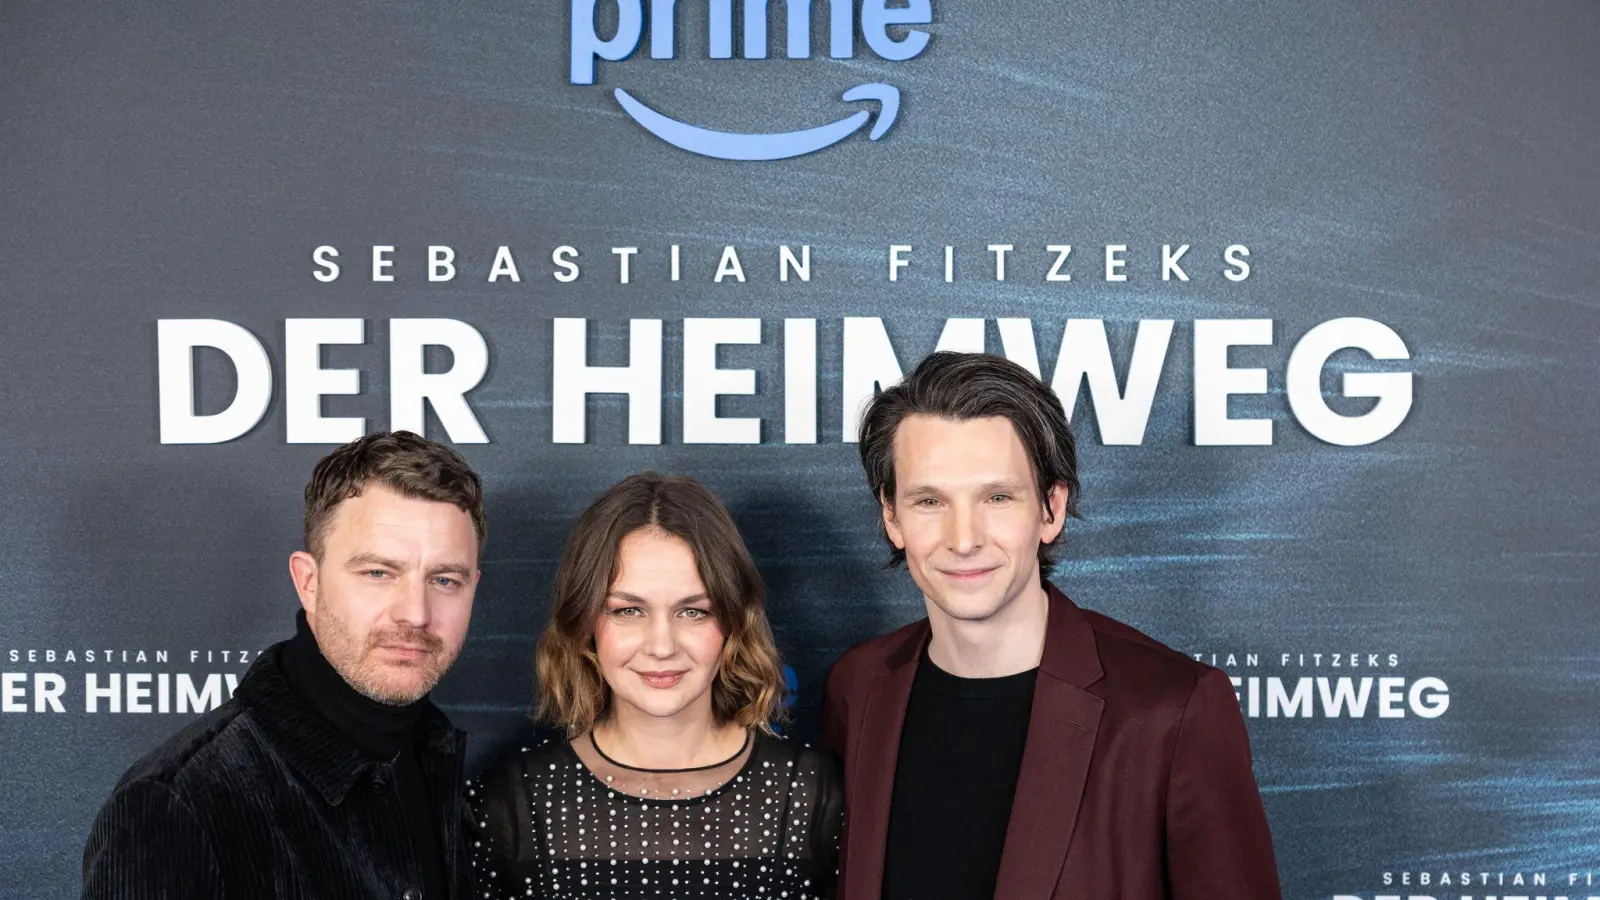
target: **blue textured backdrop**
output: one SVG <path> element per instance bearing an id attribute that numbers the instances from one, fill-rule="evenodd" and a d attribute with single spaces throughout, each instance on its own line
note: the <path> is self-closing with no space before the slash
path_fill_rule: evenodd
<path id="1" fill-rule="evenodd" d="M 1070 526 L 1055 578 L 1070 594 L 1187 652 L 1260 654 L 1236 676 L 1389 675 L 1444 678 L 1452 703 L 1442 718 L 1251 719 L 1257 766 L 1290 898 L 1379 893 L 1383 872 L 1565 873 L 1600 870 L 1600 637 L 1594 449 L 1600 398 L 1600 6 L 1590 3 L 935 2 L 931 47 L 915 60 L 709 60 L 685 3 L 685 59 L 602 62 L 594 87 L 566 83 L 568 13 L 556 3 L 0 4 L 0 378 L 0 549 L 0 651 L 169 648 L 172 666 L 43 664 L 0 658 L 0 671 L 60 671 L 72 686 L 66 713 L 0 715 L 0 898 L 71 897 L 90 816 L 124 767 L 180 725 L 178 716 L 84 714 L 82 671 L 236 671 L 186 664 L 189 648 L 260 648 L 286 634 L 294 602 L 283 560 L 298 545 L 299 491 L 322 448 L 284 444 L 281 380 L 263 424 L 225 446 L 160 446 L 156 424 L 155 320 L 215 316 L 245 325 L 281 360 L 285 317 L 367 318 L 367 344 L 328 350 L 326 365 L 364 369 L 362 396 L 327 400 L 326 411 L 386 423 L 387 319 L 403 315 L 459 317 L 485 333 L 493 364 L 471 399 L 492 443 L 461 448 L 487 478 L 492 533 L 472 638 L 437 697 L 472 734 L 475 765 L 515 739 L 529 695 L 529 656 L 566 529 L 593 495 L 621 475 L 648 467 L 697 475 L 726 500 L 770 581 L 779 643 L 800 677 L 799 730 L 812 730 L 821 676 L 842 648 L 921 614 L 910 580 L 878 568 L 883 553 L 853 447 L 839 442 L 841 317 L 881 315 L 905 364 L 933 347 L 946 316 L 1032 316 L 1048 368 L 1068 317 L 1106 318 L 1120 365 L 1141 317 L 1178 320 L 1144 444 L 1102 447 L 1086 397 L 1079 400 L 1085 522 Z M 1418 400 L 1398 433 L 1362 449 L 1321 444 L 1287 415 L 1281 373 L 1293 341 L 1314 324 L 1346 315 L 1382 320 L 1407 340 Z M 595 400 L 588 445 L 551 444 L 551 318 L 589 316 L 593 357 L 621 364 L 631 316 L 666 319 L 665 445 L 627 446 L 622 401 Z M 883 79 L 903 89 L 902 119 L 881 143 L 856 138 L 816 155 L 764 166 L 701 159 L 663 145 L 627 119 L 609 95 L 619 85 L 689 121 L 734 130 L 785 130 L 837 118 L 844 88 Z M 762 316 L 765 343 L 723 350 L 723 364 L 759 370 L 758 396 L 723 400 L 723 414 L 766 417 L 763 446 L 685 446 L 681 441 L 681 324 L 684 316 Z M 1234 415 L 1275 419 L 1273 447 L 1192 447 L 1192 320 L 1272 318 L 1275 346 L 1235 350 L 1235 364 L 1267 367 L 1272 393 L 1234 400 Z M 781 445 L 782 317 L 819 319 L 819 444 Z M 323 243 L 344 249 L 349 270 L 373 243 L 398 246 L 395 284 L 313 281 L 310 251 Z M 1400 664 L 1378 673 L 1280 665 L 1280 653 L 1396 653 Z M 813 246 L 813 283 L 781 285 L 773 275 L 778 243 Z M 1162 283 L 1153 273 L 1163 243 L 1193 243 L 1189 284 Z M 1130 282 L 1092 278 L 1094 253 L 1107 242 L 1129 244 Z M 550 279 L 549 251 L 573 244 L 595 268 L 573 285 Z M 1072 284 L 1044 284 L 1048 242 L 1080 245 Z M 461 277 L 430 285 L 421 268 L 428 243 L 454 246 Z M 748 284 L 709 283 L 724 243 L 744 251 Z M 1239 285 L 1219 277 L 1222 247 L 1247 243 L 1254 272 Z M 514 246 L 524 283 L 482 282 L 499 244 Z M 885 279 L 888 244 L 916 244 L 921 264 L 896 284 Z M 221 406 L 233 383 L 214 358 L 201 370 L 204 403 Z M 640 245 L 635 284 L 615 284 L 608 247 Z M 991 241 L 1017 245 L 1006 283 L 982 277 Z M 943 284 L 936 254 L 944 243 L 961 247 L 964 277 Z M 669 244 L 684 246 L 686 280 L 671 284 L 661 273 Z"/>

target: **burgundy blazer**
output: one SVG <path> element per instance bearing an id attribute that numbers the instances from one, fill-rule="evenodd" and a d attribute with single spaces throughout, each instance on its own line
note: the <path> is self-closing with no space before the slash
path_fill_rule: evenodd
<path id="1" fill-rule="evenodd" d="M 1135 899 L 1142 900 L 1278 900 L 1281 895 L 1271 838 L 1251 766 L 1247 735 L 1233 687 L 1224 672 L 1195 661 L 1108 617 L 1080 609 L 1050 585 L 1050 612 L 1019 778 L 998 873 L 995 900 Z M 875 900 L 880 897 L 899 740 L 917 665 L 931 632 L 925 619 L 847 650 L 829 673 L 823 704 L 823 743 L 845 762 L 846 820 L 838 896 L 843 900 Z"/>

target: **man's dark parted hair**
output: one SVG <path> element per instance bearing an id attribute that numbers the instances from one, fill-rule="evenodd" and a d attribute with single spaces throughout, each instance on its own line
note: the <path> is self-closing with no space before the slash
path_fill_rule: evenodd
<path id="1" fill-rule="evenodd" d="M 371 433 L 341 446 L 319 460 L 305 491 L 304 536 L 306 550 L 321 561 L 325 532 L 337 504 L 360 495 L 369 484 L 379 484 L 409 498 L 451 503 L 469 515 L 477 536 L 480 554 L 487 534 L 481 479 L 454 449 L 407 431 Z"/>
<path id="2" fill-rule="evenodd" d="M 859 434 L 859 452 L 872 494 L 880 503 L 891 502 L 895 494 L 894 441 L 900 423 L 909 415 L 928 415 L 959 422 L 978 418 L 1003 417 L 1011 422 L 1029 458 L 1041 502 L 1049 516 L 1048 493 L 1056 483 L 1067 486 L 1066 516 L 1080 517 L 1077 508 L 1079 485 L 1075 443 L 1062 403 L 1049 386 L 1025 368 L 1002 357 L 988 354 L 939 351 L 928 356 L 898 384 L 876 395 L 864 414 Z M 1038 551 L 1042 574 L 1048 575 L 1053 562 L 1048 545 L 1041 543 Z M 886 567 L 903 566 L 906 554 L 891 543 L 891 557 Z"/>

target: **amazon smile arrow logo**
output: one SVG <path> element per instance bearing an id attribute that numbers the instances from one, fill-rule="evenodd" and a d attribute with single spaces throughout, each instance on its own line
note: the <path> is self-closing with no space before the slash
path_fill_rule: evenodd
<path id="1" fill-rule="evenodd" d="M 871 112 L 863 110 L 833 122 L 805 130 L 775 133 L 741 133 L 718 131 L 696 126 L 673 119 L 644 104 L 619 87 L 614 93 L 619 104 L 637 122 L 653 134 L 672 145 L 703 156 L 739 161 L 770 161 L 805 155 L 836 144 L 858 131 L 871 119 Z M 870 83 L 851 88 L 842 95 L 844 101 L 877 100 L 882 106 L 868 138 L 875 141 L 887 134 L 897 117 L 900 99 L 899 90 L 890 84 Z"/>
<path id="2" fill-rule="evenodd" d="M 839 143 L 873 122 L 867 137 L 878 142 L 896 123 L 900 106 L 900 90 L 892 85 L 877 82 L 858 85 L 842 94 L 844 102 L 878 101 L 876 120 L 866 108 L 817 127 L 777 133 L 746 133 L 715 130 L 680 121 L 645 104 L 627 90 L 616 88 L 613 95 L 626 114 L 652 134 L 679 149 L 713 158 L 746 161 L 774 161 L 809 154 Z M 921 54 L 931 40 L 928 33 L 908 26 L 932 23 L 931 0 L 905 0 L 905 6 L 887 7 L 888 0 L 860 0 L 858 23 L 856 0 L 828 0 L 829 56 L 840 59 L 854 57 L 857 33 L 876 56 L 890 62 L 909 60 Z M 572 0 L 570 78 L 572 84 L 594 84 L 597 60 L 621 61 L 633 54 L 645 33 L 644 0 L 615 0 L 618 27 L 610 39 L 600 39 L 596 23 L 597 0 Z M 650 54 L 655 60 L 676 58 L 676 0 L 649 0 Z M 744 0 L 742 7 L 742 55 L 746 60 L 767 58 L 768 31 L 767 0 Z M 734 0 L 708 0 L 709 54 L 712 59 L 732 59 L 734 40 Z M 793 59 L 810 58 L 812 0 L 788 0 L 786 56 Z"/>

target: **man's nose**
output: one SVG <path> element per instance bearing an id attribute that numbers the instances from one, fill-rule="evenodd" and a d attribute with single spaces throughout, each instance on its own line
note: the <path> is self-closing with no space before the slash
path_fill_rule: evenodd
<path id="1" fill-rule="evenodd" d="M 431 613 L 426 579 L 408 576 L 403 578 L 389 612 L 391 619 L 399 624 L 405 624 L 425 629 L 431 621 Z"/>
<path id="2" fill-rule="evenodd" d="M 982 547 L 984 540 L 984 529 L 981 515 L 974 507 L 967 505 L 958 505 L 952 508 L 951 513 L 947 518 L 947 542 L 951 551 L 963 555 L 969 554 Z"/>

